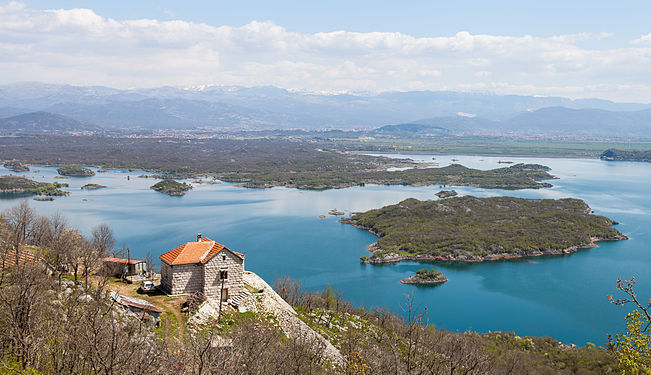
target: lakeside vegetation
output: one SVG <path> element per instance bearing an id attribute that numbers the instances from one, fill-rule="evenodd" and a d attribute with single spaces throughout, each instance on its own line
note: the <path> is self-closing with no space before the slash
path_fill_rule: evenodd
<path id="1" fill-rule="evenodd" d="M 4 167 L 14 172 L 25 172 L 30 170 L 28 166 L 23 164 L 23 163 L 13 160 L 15 161 L 8 161 L 3 164 Z"/>
<path id="2" fill-rule="evenodd" d="M 477 262 L 481 261 L 548 254 L 564 254 L 574 252 L 579 248 L 592 247 L 597 240 L 617 240 L 626 238 L 616 229 L 611 227 L 615 222 L 606 217 L 592 214 L 588 205 L 580 199 L 527 199 L 508 197 L 477 198 L 469 196 L 432 201 L 422 201 L 411 198 L 397 204 L 356 214 L 342 221 L 370 231 L 379 236 L 377 243 L 371 246 L 372 255 L 365 262 L 386 262 L 410 259 Z"/>
<path id="3" fill-rule="evenodd" d="M 83 167 L 76 165 L 72 165 L 66 166 L 56 169 L 58 173 L 63 176 L 78 177 L 85 177 L 94 176 L 95 172 L 88 168 Z"/>
<path id="4" fill-rule="evenodd" d="M 0 193 L 22 193 L 51 196 L 62 196 L 70 194 L 68 192 L 61 190 L 62 186 L 67 188 L 68 184 L 62 184 L 57 182 L 51 183 L 37 182 L 21 176 L 0 176 Z"/>
<path id="5" fill-rule="evenodd" d="M 547 167 L 534 164 L 523 164 L 487 171 L 471 169 L 460 165 L 452 165 L 441 168 L 421 168 L 427 166 L 409 161 L 345 152 L 315 141 L 267 139 L 201 139 L 195 140 L 74 137 L 25 137 L 0 139 L 0 157 L 10 157 L 48 165 L 67 163 L 78 163 L 108 168 L 149 170 L 167 178 L 186 178 L 198 175 L 215 174 L 222 180 L 240 183 L 244 186 L 260 188 L 278 186 L 306 189 L 341 188 L 366 184 L 426 185 L 449 184 L 495 188 L 533 188 L 548 187 L 552 185 L 540 181 L 552 178 Z M 415 168 L 396 171 L 386 171 L 390 167 Z"/>
<path id="6" fill-rule="evenodd" d="M 184 182 L 182 183 L 175 181 L 176 180 L 167 179 L 158 182 L 149 188 L 153 190 L 172 196 L 183 196 L 188 191 L 192 189 L 191 185 Z"/>

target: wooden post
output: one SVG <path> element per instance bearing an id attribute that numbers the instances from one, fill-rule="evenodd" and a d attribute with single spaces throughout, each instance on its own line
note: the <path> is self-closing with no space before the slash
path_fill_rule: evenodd
<path id="1" fill-rule="evenodd" d="M 226 281 L 222 278 L 221 282 L 220 301 L 219 306 L 218 323 L 220 323 L 221 316 L 222 312 L 223 292 L 224 288 L 224 281 Z M 221 274 L 220 275 L 221 277 Z"/>

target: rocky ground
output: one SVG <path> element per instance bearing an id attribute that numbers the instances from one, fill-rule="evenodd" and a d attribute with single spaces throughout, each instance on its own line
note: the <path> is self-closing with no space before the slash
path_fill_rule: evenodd
<path id="1" fill-rule="evenodd" d="M 323 355 L 330 361 L 340 365 L 344 363 L 343 356 L 331 343 L 320 334 L 315 331 L 299 318 L 295 310 L 275 292 L 271 286 L 253 272 L 246 271 L 244 275 L 244 282 L 257 293 L 247 293 L 239 302 L 239 308 L 240 312 L 251 311 L 264 316 L 271 314 L 276 318 L 280 328 L 286 336 L 292 339 L 314 344 L 323 351 Z M 196 323 L 203 323 L 212 318 L 217 318 L 219 311 L 219 301 L 212 299 L 208 299 L 189 321 Z"/>

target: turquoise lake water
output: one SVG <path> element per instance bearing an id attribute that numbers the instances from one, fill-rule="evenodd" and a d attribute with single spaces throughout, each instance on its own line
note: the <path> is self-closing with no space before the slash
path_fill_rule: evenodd
<path id="1" fill-rule="evenodd" d="M 125 173 L 113 171 L 86 178 L 74 178 L 57 181 L 70 183 L 71 195 L 48 202 L 29 201 L 41 215 L 48 215 L 57 210 L 67 216 L 72 225 L 86 234 L 97 224 L 106 223 L 114 229 L 119 246 L 128 245 L 133 257 L 141 257 L 148 251 L 156 256 L 196 237 L 199 232 L 235 250 L 246 252 L 246 268 L 257 273 L 271 284 L 279 276 L 287 275 L 300 280 L 305 288 L 315 290 L 331 285 L 356 305 L 385 307 L 398 313 L 407 293 L 412 293 L 422 309 L 427 308 L 429 320 L 439 327 L 459 331 L 470 329 L 485 332 L 495 330 L 515 331 L 519 335 L 548 335 L 566 343 L 581 345 L 590 342 L 604 345 L 608 334 L 623 331 L 623 317 L 629 309 L 610 305 L 606 295 L 615 293 L 616 278 L 638 278 L 637 289 L 643 300 L 651 296 L 651 164 L 579 159 L 525 158 L 471 156 L 399 155 L 446 166 L 455 158 L 465 166 L 487 169 L 505 166 L 499 159 L 548 165 L 557 178 L 550 189 L 516 191 L 455 187 L 460 194 L 479 196 L 507 195 L 532 198 L 552 198 L 575 197 L 585 200 L 597 214 L 605 215 L 621 223 L 617 228 L 631 238 L 627 241 L 601 242 L 599 247 L 570 255 L 476 264 L 436 264 L 451 281 L 439 286 L 413 286 L 401 284 L 399 280 L 412 274 L 424 265 L 414 262 L 385 265 L 364 265 L 359 262 L 360 255 L 369 255 L 366 248 L 377 239 L 369 233 L 337 222 L 337 217 L 317 218 L 334 208 L 350 213 L 396 203 L 407 198 L 434 199 L 440 187 L 368 186 L 326 191 L 306 191 L 278 188 L 260 190 L 239 188 L 230 184 L 198 185 L 184 197 L 171 197 L 148 189 L 157 180 L 137 178 L 142 172 Z M 41 181 L 55 181 L 56 168 L 33 167 L 31 172 L 17 173 Z M 20 198 L 5 196 L 0 202 L 0 210 L 14 206 Z M 78 189 L 89 182 L 107 185 L 106 189 L 87 191 Z M 0 167 L 1 175 L 10 172 Z"/>

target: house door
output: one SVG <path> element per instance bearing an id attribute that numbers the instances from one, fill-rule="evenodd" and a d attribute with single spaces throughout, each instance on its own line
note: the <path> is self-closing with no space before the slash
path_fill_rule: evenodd
<path id="1" fill-rule="evenodd" d="M 224 288 L 223 290 L 222 297 L 222 301 L 226 301 L 229 297 L 227 296 L 229 296 L 228 292 L 228 288 Z"/>

